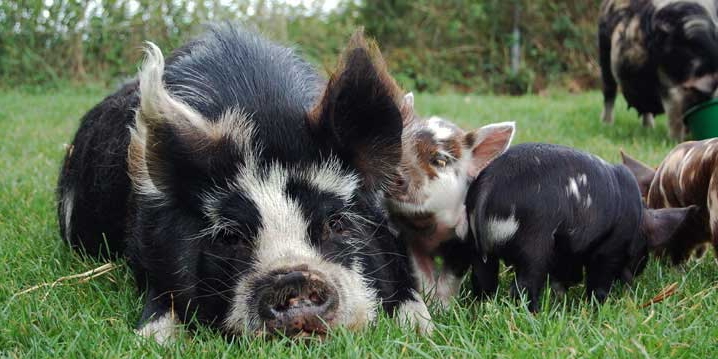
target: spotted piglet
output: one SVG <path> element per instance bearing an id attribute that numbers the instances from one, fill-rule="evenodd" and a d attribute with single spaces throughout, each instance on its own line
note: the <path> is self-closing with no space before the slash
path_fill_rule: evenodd
<path id="1" fill-rule="evenodd" d="M 666 157 L 657 169 L 653 169 L 623 153 L 622 154 L 624 164 L 633 172 L 638 181 L 649 208 L 666 208 L 698 205 L 699 211 L 690 224 L 682 228 L 680 239 L 673 242 L 667 247 L 657 249 L 657 254 L 669 257 L 674 264 L 683 263 L 694 251 L 703 252 L 705 245 L 711 242 L 718 255 L 718 170 L 718 139 L 714 139 L 685 142 L 674 148 Z"/>
<path id="2" fill-rule="evenodd" d="M 447 120 L 437 117 L 422 120 L 413 114 L 413 94 L 408 94 L 404 99 L 402 114 L 405 119 L 402 162 L 400 168 L 401 177 L 396 190 L 389 193 L 386 202 L 393 222 L 404 242 L 408 244 L 415 275 L 424 293 L 440 305 L 446 307 L 451 299 L 458 291 L 462 277 L 469 267 L 469 248 L 463 240 L 467 230 L 466 212 L 464 202 L 468 186 L 488 163 L 506 150 L 512 139 L 515 127 L 513 122 L 491 124 L 470 132 L 466 132 Z M 443 265 L 437 264 L 436 258 L 444 258 Z"/>
<path id="3" fill-rule="evenodd" d="M 469 239 L 478 253 L 472 262 L 473 268 L 472 278 L 475 294 L 493 294 L 497 288 L 499 260 L 514 266 L 516 277 L 512 292 L 526 291 L 530 310 L 536 312 L 539 308 L 539 297 L 550 275 L 552 282 L 568 287 L 583 280 L 584 267 L 587 297 L 595 297 L 600 303 L 605 300 L 613 283 L 618 280 L 630 283 L 645 267 L 648 249 L 670 242 L 676 230 L 697 208 L 647 209 L 643 206 L 637 182 L 629 170 L 623 165 L 612 165 L 595 156 L 568 147 L 536 143 L 515 145 L 485 168 L 469 189 L 466 202 L 469 221 Z"/>

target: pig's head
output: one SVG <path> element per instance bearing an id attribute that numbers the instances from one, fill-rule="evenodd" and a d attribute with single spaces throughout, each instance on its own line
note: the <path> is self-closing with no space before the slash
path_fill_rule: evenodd
<path id="1" fill-rule="evenodd" d="M 466 132 L 454 124 L 442 118 L 434 117 L 425 120 L 415 117 L 413 113 L 413 94 L 407 94 L 404 99 L 402 110 L 405 123 L 403 138 L 403 152 L 397 188 L 388 193 L 387 206 L 394 220 L 401 230 L 412 234 L 411 238 L 422 239 L 419 244 L 427 251 L 431 251 L 443 241 L 455 235 L 463 236 L 467 229 L 464 201 L 469 185 L 490 162 L 504 152 L 510 144 L 515 130 L 515 124 L 511 122 L 497 123 L 484 126 L 474 131 Z"/>
<path id="2" fill-rule="evenodd" d="M 702 147 L 700 142 L 685 142 L 674 149 L 664 160 L 665 164 L 677 163 L 677 161 L 685 161 L 685 166 L 680 166 L 680 171 L 675 167 L 668 165 L 663 165 L 658 171 L 629 156 L 622 151 L 623 164 L 630 170 L 636 179 L 642 194 L 648 206 L 654 207 L 665 207 L 679 203 L 700 203 L 705 200 L 705 194 L 695 190 L 695 184 L 675 188 L 674 179 L 683 179 L 682 173 L 698 173 L 697 179 L 702 175 L 707 176 L 713 171 L 709 161 L 690 161 L 691 159 L 708 157 L 701 157 L 710 146 Z M 706 207 L 701 207 L 695 215 L 690 216 L 691 222 L 681 227 L 681 231 L 677 235 L 677 239 L 651 249 L 654 254 L 661 258 L 668 259 L 674 264 L 679 264 L 684 262 L 694 254 L 699 257 L 705 249 L 705 243 L 711 239 L 705 222 L 708 215 Z M 689 158 L 684 155 L 690 150 L 694 158 Z"/>
<path id="3" fill-rule="evenodd" d="M 393 312 L 397 294 L 411 290 L 411 283 L 397 276 L 406 264 L 395 248 L 381 206 L 382 190 L 392 185 L 401 157 L 402 118 L 400 113 L 401 93 L 386 69 L 378 49 L 359 33 L 352 38 L 338 68 L 324 88 L 288 88 L 251 113 L 241 108 L 229 109 L 218 118 L 208 118 L 169 90 L 163 82 L 164 60 L 160 49 L 150 44 L 147 59 L 140 74 L 141 102 L 130 146 L 129 166 L 138 199 L 143 205 L 139 220 L 147 222 L 139 231 L 168 262 L 149 263 L 160 293 L 170 293 L 178 315 L 195 315 L 202 321 L 214 323 L 231 333 L 279 332 L 289 334 L 323 333 L 330 327 L 362 328 L 373 320 L 381 306 Z M 315 91 L 317 102 L 298 109 L 296 103 L 308 95 L 305 91 Z M 169 282 L 182 288 L 163 288 Z"/>
<path id="4" fill-rule="evenodd" d="M 628 253 L 628 262 L 622 274 L 622 278 L 626 283 L 631 283 L 633 278 L 644 270 L 648 257 L 648 253 L 654 251 L 659 248 L 664 248 L 675 241 L 680 241 L 681 228 L 697 214 L 698 210 L 698 206 L 693 205 L 680 208 L 652 209 L 643 208 L 638 235 L 634 237 L 629 246 Z"/>

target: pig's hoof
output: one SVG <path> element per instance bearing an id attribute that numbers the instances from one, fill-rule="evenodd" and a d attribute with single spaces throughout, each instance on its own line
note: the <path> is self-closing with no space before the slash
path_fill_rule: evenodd
<path id="1" fill-rule="evenodd" d="M 647 128 L 654 128 L 655 124 L 654 118 L 653 114 L 649 113 L 645 113 L 641 115 L 642 119 L 643 126 Z"/>
<path id="2" fill-rule="evenodd" d="M 157 318 L 153 318 L 139 329 L 135 330 L 136 334 L 142 337 L 153 340 L 161 345 L 165 345 L 171 343 L 177 336 L 179 324 L 175 317 L 172 313 L 167 313 Z"/>
<path id="3" fill-rule="evenodd" d="M 416 331 L 421 334 L 431 334 L 434 328 L 428 309 L 424 301 L 420 299 L 419 295 L 415 292 L 415 300 L 410 300 L 400 304 L 395 313 L 397 319 L 400 325 L 404 326 Z"/>

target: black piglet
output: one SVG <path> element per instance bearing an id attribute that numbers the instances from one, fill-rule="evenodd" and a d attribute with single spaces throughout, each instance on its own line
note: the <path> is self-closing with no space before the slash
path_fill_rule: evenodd
<path id="1" fill-rule="evenodd" d="M 644 208 L 636 180 L 624 165 L 612 165 L 597 157 L 571 148 L 555 145 L 533 143 L 514 146 L 490 164 L 471 185 L 466 201 L 470 228 L 469 239 L 477 251 L 473 263 L 472 284 L 475 293 L 481 296 L 490 295 L 497 290 L 499 259 L 515 267 L 516 277 L 512 292 L 526 291 L 529 301 L 529 309 L 535 313 L 539 308 L 539 297 L 549 276 L 553 285 L 564 289 L 583 280 L 585 270 L 587 296 L 604 301 L 614 282 L 620 280 L 628 283 L 644 269 L 649 248 L 670 242 L 679 226 L 697 211 L 695 207 L 654 210 Z"/>

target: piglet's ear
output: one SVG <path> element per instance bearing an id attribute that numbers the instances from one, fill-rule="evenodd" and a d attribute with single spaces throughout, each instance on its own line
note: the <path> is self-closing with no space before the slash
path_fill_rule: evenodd
<path id="1" fill-rule="evenodd" d="M 315 131 L 319 139 L 326 142 L 331 150 L 360 173 L 364 187 L 371 190 L 385 187 L 396 172 L 401 156 L 402 114 L 401 109 L 402 98 L 400 89 L 388 72 L 376 44 L 366 40 L 360 30 L 352 36 L 341 59 L 337 70 L 330 78 L 320 102 L 309 115 L 309 124 Z"/>
<path id="2" fill-rule="evenodd" d="M 648 166 L 637 160 L 631 157 L 622 151 L 621 150 L 621 155 L 623 164 L 632 172 L 638 183 L 642 196 L 646 197 L 651 184 L 655 175 L 656 171 Z"/>
<path id="3" fill-rule="evenodd" d="M 644 210 L 642 225 L 644 233 L 647 235 L 647 243 L 650 249 L 665 247 L 679 232 L 679 228 L 688 220 L 693 216 L 697 215 L 698 207 L 692 204 L 691 206 L 682 208 L 650 209 Z"/>
<path id="4" fill-rule="evenodd" d="M 465 144 L 471 148 L 471 152 L 472 158 L 469 170 L 469 177 L 475 177 L 493 160 L 504 152 L 510 146 L 515 130 L 515 122 L 503 122 L 484 126 L 473 132 L 468 133 L 465 138 Z"/>

